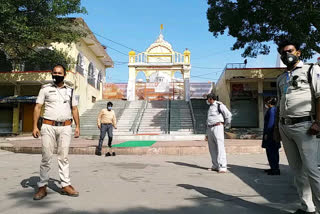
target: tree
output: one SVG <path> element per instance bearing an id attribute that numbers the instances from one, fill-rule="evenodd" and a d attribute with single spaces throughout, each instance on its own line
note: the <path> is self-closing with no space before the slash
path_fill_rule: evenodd
<path id="1" fill-rule="evenodd" d="M 233 45 L 232 50 L 244 48 L 243 57 L 255 57 L 260 54 L 267 54 L 271 51 L 268 42 L 273 41 L 277 44 L 285 39 L 294 41 L 302 44 L 302 58 L 307 59 L 312 57 L 316 52 L 320 53 L 320 0 L 208 0 L 209 7 L 207 12 L 207 16 L 209 23 L 209 30 L 216 37 L 226 32 L 237 40 Z"/>
<path id="2" fill-rule="evenodd" d="M 54 65 L 59 64 L 63 65 L 65 68 L 69 70 L 74 64 L 75 66 L 75 60 L 69 56 L 68 57 L 68 53 L 62 50 L 56 49 L 41 48 L 31 52 L 27 59 L 24 62 L 25 68 L 23 69 L 27 71 L 38 70 L 50 70 L 52 69 Z"/>
<path id="3" fill-rule="evenodd" d="M 6 54 L 2 51 L 0 51 L 0 71 L 11 71 L 12 69 L 12 65 L 11 63 L 7 58 Z"/>
<path id="4" fill-rule="evenodd" d="M 82 36 L 86 35 L 86 33 L 81 26 L 81 20 L 73 18 L 67 18 L 67 15 L 77 13 L 86 13 L 86 9 L 80 6 L 80 0 L 8 0 L 4 1 L 0 1 L 0 51 L 3 51 L 9 59 L 15 64 L 26 61 L 37 47 L 46 47 L 55 42 L 60 42 L 69 43 L 77 41 Z"/>

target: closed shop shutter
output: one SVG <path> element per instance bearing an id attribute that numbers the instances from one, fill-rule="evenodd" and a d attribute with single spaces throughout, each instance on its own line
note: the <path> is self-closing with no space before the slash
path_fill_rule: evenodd
<path id="1" fill-rule="evenodd" d="M 12 133 L 12 129 L 13 115 L 13 111 L 12 107 L 0 107 L 0 133 L 4 134 L 5 133 Z"/>
<path id="2" fill-rule="evenodd" d="M 246 100 L 232 100 L 231 102 L 232 122 L 232 127 L 245 128 L 254 128 L 258 127 L 258 111 L 257 100 L 253 99 L 248 99 Z"/>

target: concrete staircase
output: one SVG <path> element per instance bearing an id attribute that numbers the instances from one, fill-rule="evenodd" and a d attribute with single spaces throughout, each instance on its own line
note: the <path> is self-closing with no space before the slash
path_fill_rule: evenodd
<path id="1" fill-rule="evenodd" d="M 123 111 L 120 117 L 117 118 L 117 128 L 119 129 L 114 129 L 114 132 L 113 132 L 115 136 L 119 135 L 124 136 L 132 135 L 133 133 L 132 127 L 134 122 L 138 120 L 139 120 L 138 116 L 139 109 L 142 109 L 144 104 L 144 101 L 142 100 L 138 100 L 140 101 L 134 101 L 128 102 L 125 109 L 123 109 Z"/>
<path id="2" fill-rule="evenodd" d="M 138 126 L 138 134 L 163 134 L 167 133 L 168 123 L 168 101 L 149 101 L 146 107 L 143 112 L 141 120 Z"/>
<path id="3" fill-rule="evenodd" d="M 96 102 L 94 106 L 83 113 L 80 117 L 80 135 L 83 136 L 87 136 L 96 137 L 100 135 L 100 131 L 97 126 L 97 118 L 99 113 L 103 108 L 107 108 L 107 103 L 110 101 L 113 103 L 113 109 L 116 115 L 117 121 L 118 121 L 122 114 L 125 108 L 129 105 L 129 101 L 118 100 L 101 100 Z"/>
<path id="4" fill-rule="evenodd" d="M 207 117 L 207 112 L 208 106 L 204 100 L 192 100 L 191 103 L 195 119 L 195 131 L 193 127 L 193 121 L 191 111 L 188 102 L 179 100 L 173 101 L 166 100 L 164 101 L 132 101 L 132 102 L 120 100 L 111 100 L 113 103 L 113 110 L 115 111 L 117 119 L 117 125 L 118 129 L 114 129 L 114 136 L 133 136 L 135 133 L 141 136 L 145 135 L 160 134 L 169 134 L 175 136 L 189 135 L 194 133 L 199 134 L 205 133 L 205 124 Z M 85 136 L 94 138 L 98 138 L 100 134 L 100 131 L 97 127 L 97 117 L 102 108 L 106 108 L 108 100 L 100 100 L 94 105 L 92 109 L 88 109 L 80 118 L 81 132 L 81 136 Z"/>
<path id="5" fill-rule="evenodd" d="M 207 104 L 205 99 L 192 99 L 191 102 L 192 107 L 195 119 L 195 129 L 196 134 L 205 134 L 206 132 L 206 125 L 207 115 L 209 107 L 209 105 Z"/>
<path id="6" fill-rule="evenodd" d="M 193 124 L 192 119 L 192 115 L 189 106 L 188 102 L 187 102 L 183 100 L 176 100 L 174 101 L 170 101 L 170 134 L 173 135 L 183 135 L 194 134 Z"/>

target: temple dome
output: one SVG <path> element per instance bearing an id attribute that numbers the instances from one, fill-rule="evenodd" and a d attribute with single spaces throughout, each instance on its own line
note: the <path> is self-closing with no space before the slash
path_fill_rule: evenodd
<path id="1" fill-rule="evenodd" d="M 154 43 L 150 45 L 146 51 L 146 52 L 151 53 L 172 53 L 173 51 L 172 47 L 170 43 L 164 40 L 164 38 L 162 34 L 160 34 Z"/>

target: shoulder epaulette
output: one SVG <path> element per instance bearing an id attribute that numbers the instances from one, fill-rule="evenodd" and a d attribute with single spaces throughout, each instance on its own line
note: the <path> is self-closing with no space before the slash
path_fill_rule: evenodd
<path id="1" fill-rule="evenodd" d="M 73 89 L 74 88 L 68 85 L 66 83 L 65 86 L 67 88 Z"/>
<path id="2" fill-rule="evenodd" d="M 52 83 L 47 83 L 49 84 L 45 84 L 40 87 L 43 88 L 44 88 L 52 86 Z"/>

